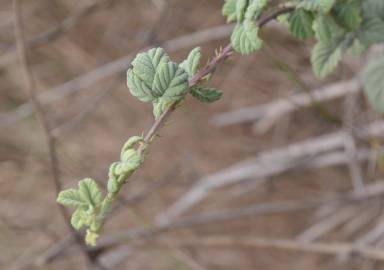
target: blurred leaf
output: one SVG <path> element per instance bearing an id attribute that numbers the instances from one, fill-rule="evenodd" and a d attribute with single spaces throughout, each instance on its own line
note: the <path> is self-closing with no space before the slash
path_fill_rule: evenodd
<path id="1" fill-rule="evenodd" d="M 383 114 L 384 112 L 384 57 L 381 57 L 370 62 L 364 69 L 363 74 L 364 92 L 368 100 L 376 112 Z"/>
<path id="2" fill-rule="evenodd" d="M 199 86 L 195 86 L 191 88 L 191 95 L 200 101 L 209 103 L 214 102 L 220 99 L 221 98 L 223 93 L 220 91 L 216 89 L 212 88 L 204 88 Z"/>
<path id="3" fill-rule="evenodd" d="M 303 9 L 299 9 L 294 12 L 290 18 L 290 26 L 289 28 L 292 35 L 301 40 L 305 39 L 314 35 L 314 32 L 312 26 L 314 18 L 311 12 L 309 12 Z"/>

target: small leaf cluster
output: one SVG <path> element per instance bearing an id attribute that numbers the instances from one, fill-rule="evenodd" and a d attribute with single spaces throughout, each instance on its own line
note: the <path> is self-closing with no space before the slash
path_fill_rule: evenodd
<path id="1" fill-rule="evenodd" d="M 383 8 L 384 1 L 379 0 L 297 0 L 292 2 L 296 7 L 295 11 L 288 16 L 289 29 L 292 35 L 301 40 L 311 37 L 315 37 L 317 42 L 312 51 L 311 60 L 314 71 L 317 77 L 324 78 L 335 70 L 342 58 L 344 52 L 361 53 L 372 44 L 384 41 L 384 15 L 379 10 Z"/>
<path id="2" fill-rule="evenodd" d="M 78 185 L 78 189 L 70 189 L 60 192 L 57 199 L 57 202 L 65 206 L 72 207 L 76 209 L 71 218 L 71 223 L 74 228 L 78 230 L 82 229 L 83 227 L 87 227 L 86 242 L 91 245 L 94 245 L 98 236 L 96 232 L 100 225 L 98 217 L 98 214 L 102 204 L 102 193 L 96 182 L 93 179 L 87 178 L 80 181 Z"/>
<path id="3" fill-rule="evenodd" d="M 256 21 L 260 16 L 262 12 L 267 6 L 269 0 L 226 0 L 222 10 L 223 15 L 227 17 L 227 22 L 236 22 L 236 26 L 231 37 L 231 43 L 235 51 L 236 51 L 242 54 L 249 54 L 255 51 L 260 49 L 262 46 L 262 41 L 258 35 L 259 31 L 259 27 L 256 26 Z"/>
<path id="4" fill-rule="evenodd" d="M 127 72 L 127 82 L 130 92 L 141 101 L 153 103 L 155 119 L 159 117 L 170 105 L 180 103 L 189 91 L 197 99 L 203 102 L 214 102 L 222 97 L 222 92 L 212 88 L 205 88 L 199 80 L 190 85 L 189 81 L 199 72 L 201 57 L 201 49 L 196 47 L 180 65 L 171 61 L 169 57 L 162 48 L 154 48 L 146 52 L 138 54 L 132 63 L 132 67 Z M 156 134 L 151 138 L 144 140 L 143 136 L 134 136 L 128 139 L 121 150 L 120 160 L 111 164 L 108 175 L 107 194 L 104 198 L 96 182 L 89 178 L 79 181 L 79 189 L 68 189 L 59 193 L 57 202 L 65 206 L 76 208 L 70 220 L 72 225 L 77 231 L 86 226 L 86 244 L 95 245 L 107 216 L 118 193 L 134 172 L 142 165 L 149 150 L 149 145 Z"/>
<path id="5" fill-rule="evenodd" d="M 60 192 L 56 201 L 64 206 L 76 208 L 71 218 L 71 224 L 75 229 L 80 230 L 84 227 L 87 228 L 85 241 L 90 245 L 95 245 L 106 217 L 112 205 L 112 203 L 117 194 L 128 179 L 143 162 L 146 154 L 147 146 L 144 146 L 143 151 L 139 151 L 135 148 L 138 144 L 143 143 L 143 137 L 139 136 L 133 136 L 124 145 L 121 151 L 120 161 L 112 163 L 109 170 L 108 189 L 108 193 L 103 199 L 101 190 L 93 179 L 88 178 L 80 181 L 78 185 L 78 189 L 70 189 Z"/>
<path id="6" fill-rule="evenodd" d="M 127 85 L 132 95 L 144 102 L 153 102 L 153 112 L 156 119 L 170 106 L 183 100 L 190 88 L 189 81 L 198 71 L 201 58 L 201 48 L 196 48 L 191 51 L 187 59 L 180 64 L 171 61 L 170 58 L 162 48 L 154 48 L 146 52 L 138 54 L 132 63 L 132 67 L 127 71 Z M 222 97 L 217 90 L 214 90 L 217 95 L 213 95 L 211 89 L 207 90 L 202 88 L 194 96 L 203 96 L 200 100 L 212 102 Z M 195 92 L 196 87 L 194 86 L 190 89 L 192 93 Z"/>

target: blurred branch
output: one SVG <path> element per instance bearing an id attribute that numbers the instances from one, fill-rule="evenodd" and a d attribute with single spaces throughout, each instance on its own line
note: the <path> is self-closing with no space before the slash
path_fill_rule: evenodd
<path id="1" fill-rule="evenodd" d="M 207 237 L 189 238 L 184 239 L 182 238 L 170 238 L 160 239 L 154 243 L 153 243 L 147 248 L 161 247 L 159 248 L 174 247 L 224 247 L 239 247 L 237 246 L 269 249 L 273 249 L 299 252 L 314 253 L 337 256 L 344 255 L 355 255 L 366 258 L 384 261 L 384 252 L 381 248 L 361 246 L 354 246 L 353 244 L 336 242 L 332 243 L 303 243 L 298 241 L 287 239 L 272 239 L 249 236 L 242 237 L 236 236 L 237 237 L 227 236 L 205 236 Z"/>
<path id="2" fill-rule="evenodd" d="M 39 100 L 36 91 L 36 86 L 31 69 L 30 70 L 27 48 L 25 42 L 21 12 L 21 8 L 19 0 L 14 0 L 13 3 L 16 44 L 17 42 L 17 48 L 25 79 L 27 92 L 31 101 L 31 105 L 33 109 L 38 122 L 44 133 L 49 155 L 50 163 L 50 170 L 52 175 L 52 179 L 55 187 L 56 196 L 62 189 L 62 184 L 60 178 L 59 160 L 58 159 L 56 147 L 56 142 L 50 131 L 49 121 L 44 112 L 42 105 Z M 64 206 L 58 205 L 61 214 L 67 226 L 73 237 L 74 237 L 91 264 L 93 264 L 95 260 L 92 252 L 86 250 L 85 246 L 83 243 L 82 238 L 72 227 L 70 221 L 69 215 Z"/>
<path id="3" fill-rule="evenodd" d="M 106 5 L 117 0 L 99 0 L 84 7 L 75 12 L 71 15 L 63 20 L 60 24 L 49 29 L 43 32 L 30 40 L 25 42 L 26 49 L 35 48 L 56 40 L 64 33 L 76 25 L 80 21 Z M 0 58 L 0 67 L 4 67 L 16 59 L 17 55 L 17 48 L 13 46 L 5 55 Z"/>
<path id="4" fill-rule="evenodd" d="M 257 121 L 257 129 L 260 133 L 264 133 L 272 126 L 273 126 L 278 119 L 301 108 L 311 106 L 315 100 L 315 102 L 321 102 L 339 98 L 348 94 L 358 92 L 360 89 L 360 85 L 357 79 L 353 79 L 345 81 L 337 82 L 312 91 L 310 95 L 306 93 L 297 94 L 284 98 L 277 99 L 265 104 L 244 108 L 225 113 L 219 114 L 212 119 L 213 124 L 220 127 L 247 122 Z"/>
<path id="5" fill-rule="evenodd" d="M 332 152 L 345 147 L 346 134 L 344 130 L 313 138 L 308 139 L 302 142 L 291 144 L 285 147 L 280 148 L 263 152 L 257 155 L 257 157 L 240 162 L 215 173 L 201 178 L 194 187 L 169 207 L 169 209 L 158 217 L 159 222 L 169 223 L 174 218 L 187 211 L 207 197 L 212 191 L 230 184 L 238 183 L 247 179 L 257 179 L 274 176 L 293 168 L 301 167 L 320 166 L 328 166 L 335 165 L 335 160 L 340 163 L 339 156 L 334 160 L 328 156 L 324 159 L 320 154 Z M 369 138 L 369 136 L 383 136 L 384 132 L 384 121 L 377 121 L 359 129 L 359 137 L 364 138 Z"/>

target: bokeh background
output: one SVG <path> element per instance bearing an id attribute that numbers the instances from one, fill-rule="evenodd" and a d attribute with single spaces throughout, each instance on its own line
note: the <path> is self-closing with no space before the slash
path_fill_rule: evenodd
<path id="1" fill-rule="evenodd" d="M 288 167 L 265 175 L 254 173 L 246 174 L 232 184 L 209 190 L 207 197 L 180 215 L 179 219 L 231 210 L 234 216 L 170 230 L 155 237 L 149 236 L 144 247 L 132 247 L 133 240 L 122 237 L 117 243 L 93 254 L 104 263 L 106 269 L 294 269 L 298 270 L 337 269 L 383 269 L 379 257 L 362 256 L 340 246 L 329 252 L 310 251 L 310 243 L 345 243 L 346 247 L 374 245 L 375 251 L 380 251 L 384 232 L 382 224 L 382 200 L 380 196 L 367 196 L 364 188 L 380 182 L 380 140 L 375 136 L 353 136 L 354 132 L 376 119 L 358 90 L 349 95 L 302 107 L 298 104 L 288 113 L 271 117 L 271 113 L 223 126 L 218 126 L 218 115 L 250 106 L 258 108 L 277 100 L 289 100 L 292 95 L 308 95 L 312 90 L 336 83 L 343 87 L 357 76 L 364 59 L 348 56 L 337 73 L 324 82 L 314 79 L 309 59 L 312 40 L 305 43 L 292 39 L 285 28 L 272 23 L 262 32 L 266 42 L 263 51 L 244 57 L 234 54 L 217 68 L 212 84 L 224 92 L 223 99 L 213 104 L 203 104 L 189 97 L 173 115 L 156 140 L 144 165 L 125 188 L 104 230 L 102 239 L 155 224 L 187 193 L 209 176 L 225 177 L 234 164 L 246 165 L 242 161 L 297 143 L 343 130 L 350 135 L 352 146 L 344 151 L 339 145 L 291 159 L 284 155 Z M 65 188 L 74 187 L 81 178 L 92 177 L 105 187 L 109 164 L 118 159 L 121 147 L 127 138 L 147 131 L 153 122 L 151 105 L 140 102 L 130 95 L 126 85 L 125 73 L 136 53 L 147 47 L 164 46 L 174 61 L 181 62 L 192 48 L 201 45 L 205 63 L 216 49 L 227 44 L 231 31 L 221 14 L 222 0 L 25 0 L 20 2 L 31 73 L 56 143 L 61 183 Z M 45 135 L 32 112 L 20 61 L 15 45 L 13 8 L 11 0 L 0 0 L 0 269 L 86 269 L 90 267 L 82 248 L 71 242 L 70 234 L 57 207 L 55 187 L 51 174 Z M 297 248 L 281 248 L 268 245 L 249 246 L 236 243 L 210 246 L 197 243 L 176 245 L 156 243 L 157 239 L 209 239 L 214 236 L 248 239 L 284 239 Z M 282 160 L 272 158 L 260 167 L 280 167 Z M 340 200 L 359 190 L 365 199 Z M 317 157 L 329 165 L 316 166 L 307 163 Z M 357 161 L 360 149 L 365 150 L 364 162 Z M 268 122 L 269 128 L 260 130 L 260 119 Z M 331 163 L 338 153 L 343 161 Z M 362 186 L 357 183 L 359 177 L 364 179 Z M 240 212 L 246 208 L 251 212 Z"/>

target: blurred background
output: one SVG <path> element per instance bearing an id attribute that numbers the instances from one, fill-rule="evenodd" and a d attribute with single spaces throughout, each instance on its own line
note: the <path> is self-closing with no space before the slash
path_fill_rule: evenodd
<path id="1" fill-rule="evenodd" d="M 263 31 L 265 45 L 263 51 L 244 57 L 234 54 L 217 68 L 212 84 L 224 92 L 223 99 L 213 104 L 204 104 L 190 98 L 173 115 L 152 147 L 150 156 L 122 192 L 106 225 L 98 246 L 90 249 L 75 243 L 56 203 L 57 184 L 65 188 L 76 187 L 78 180 L 91 176 L 105 189 L 109 165 L 118 159 L 121 147 L 128 137 L 146 132 L 153 123 L 152 108 L 131 96 L 126 85 L 126 72 L 134 56 L 143 48 L 163 46 L 175 62 L 181 62 L 192 48 L 201 45 L 205 62 L 214 55 L 215 49 L 227 45 L 233 26 L 226 24 L 221 14 L 222 0 L 49 0 L 19 1 L 29 68 L 47 122 L 48 132 L 44 132 L 34 115 L 15 39 L 15 14 L 11 0 L 0 0 L 0 269 L 189 269 L 193 270 L 222 269 L 349 269 L 384 270 L 384 238 L 383 207 L 384 183 L 381 179 L 384 167 L 380 138 L 384 133 L 384 124 L 368 107 L 362 95 L 358 75 L 367 57 L 373 57 L 382 48 L 376 48 L 361 58 L 347 57 L 338 72 L 326 81 L 319 81 L 314 78 L 310 63 L 311 42 L 305 43 L 292 39 L 284 28 L 272 22 Z M 52 177 L 47 140 L 56 150 L 58 178 Z"/>

